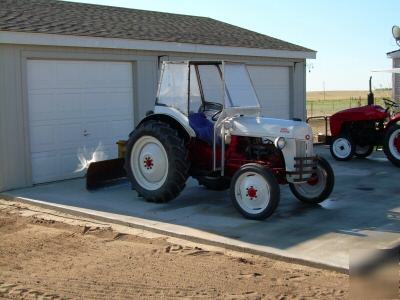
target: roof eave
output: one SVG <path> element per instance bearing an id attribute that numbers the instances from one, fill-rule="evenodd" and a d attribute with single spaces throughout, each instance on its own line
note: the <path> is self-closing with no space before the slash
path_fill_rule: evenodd
<path id="1" fill-rule="evenodd" d="M 32 45 L 53 46 L 74 47 L 97 48 L 120 49 L 128 49 L 154 51 L 176 52 L 209 54 L 232 55 L 287 58 L 300 59 L 316 59 L 316 51 L 299 51 L 252 48 L 208 45 L 202 44 L 195 44 L 171 42 L 126 39 L 83 36 L 64 35 L 40 33 L 33 33 L 6 31 L 0 31 L 0 44 L 17 44 Z"/>
<path id="2" fill-rule="evenodd" d="M 400 58 L 400 48 L 399 50 L 395 50 L 387 53 L 387 57 L 390 58 Z"/>

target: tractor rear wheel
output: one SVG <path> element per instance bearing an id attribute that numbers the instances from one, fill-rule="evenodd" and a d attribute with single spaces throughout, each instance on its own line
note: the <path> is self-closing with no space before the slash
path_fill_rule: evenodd
<path id="1" fill-rule="evenodd" d="M 233 204 L 238 211 L 246 218 L 256 220 L 262 220 L 270 216 L 277 208 L 280 198 L 280 187 L 273 173 L 261 165 L 254 163 L 250 163 L 242 166 L 234 175 L 231 182 L 230 193 Z"/>
<path id="2" fill-rule="evenodd" d="M 207 189 L 217 191 L 222 191 L 228 189 L 230 186 L 230 179 L 225 177 L 217 176 L 219 177 L 203 176 L 197 176 L 194 178 L 198 180 L 199 185 L 204 185 Z"/>
<path id="3" fill-rule="evenodd" d="M 178 131 L 165 122 L 156 121 L 152 120 L 144 123 L 136 129 L 131 135 L 127 143 L 126 148 L 125 168 L 129 179 L 134 189 L 149 202 L 167 202 L 178 196 L 185 186 L 190 165 L 188 157 L 188 150 L 184 139 L 179 135 Z"/>
<path id="4" fill-rule="evenodd" d="M 334 173 L 328 161 L 321 157 L 318 157 L 317 168 L 315 172 L 312 176 L 307 182 L 301 183 L 289 183 L 289 186 L 293 194 L 301 201 L 305 203 L 312 204 L 316 204 L 321 202 L 328 198 L 332 191 L 334 186 Z"/>
<path id="5" fill-rule="evenodd" d="M 364 146 L 356 145 L 355 148 L 354 155 L 358 158 L 365 158 L 369 156 L 373 152 L 374 148 L 374 146 L 372 145 L 368 145 Z"/>
<path id="6" fill-rule="evenodd" d="M 400 124 L 393 124 L 387 129 L 384 140 L 384 146 L 383 148 L 385 153 L 387 157 L 395 166 L 400 167 Z"/>
<path id="7" fill-rule="evenodd" d="M 333 139 L 331 144 L 330 147 L 330 151 L 332 155 L 336 160 L 341 161 L 345 161 L 349 160 L 354 156 L 355 148 L 354 142 L 346 135 L 339 135 Z"/>

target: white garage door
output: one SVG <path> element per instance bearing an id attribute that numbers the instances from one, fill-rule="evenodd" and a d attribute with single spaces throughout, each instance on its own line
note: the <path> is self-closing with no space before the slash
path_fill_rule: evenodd
<path id="1" fill-rule="evenodd" d="M 248 70 L 262 107 L 262 115 L 267 117 L 288 119 L 290 116 L 290 92 L 289 67 L 261 66 L 248 66 Z"/>
<path id="2" fill-rule="evenodd" d="M 133 126 L 133 92 L 132 67 L 130 63 L 122 62 L 66 61 L 44 60 L 28 60 L 27 72 L 30 142 L 33 184 L 84 176 L 89 162 L 118 157 L 115 142 L 120 139 L 126 139 Z"/>

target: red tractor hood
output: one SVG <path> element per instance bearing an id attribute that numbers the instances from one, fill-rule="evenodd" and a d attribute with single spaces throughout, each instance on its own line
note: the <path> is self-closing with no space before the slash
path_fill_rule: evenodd
<path id="1" fill-rule="evenodd" d="M 389 115 L 384 108 L 378 105 L 368 105 L 360 107 L 353 108 L 340 111 L 330 117 L 330 124 L 331 132 L 332 136 L 336 136 L 340 133 L 343 123 L 347 122 L 360 121 L 374 121 L 383 120 L 390 116 Z"/>

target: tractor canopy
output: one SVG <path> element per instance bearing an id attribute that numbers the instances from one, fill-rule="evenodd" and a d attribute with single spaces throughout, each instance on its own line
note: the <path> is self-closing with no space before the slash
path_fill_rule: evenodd
<path id="1" fill-rule="evenodd" d="M 179 62 L 170 61 L 163 62 L 161 70 L 156 104 L 163 106 L 172 107 L 187 115 L 198 112 L 201 106 L 207 103 L 215 103 L 220 105 L 225 110 L 236 110 L 241 112 L 249 110 L 257 112 L 261 111 L 259 101 L 249 75 L 246 65 L 242 63 L 229 62 L 223 61 L 185 61 Z"/>

